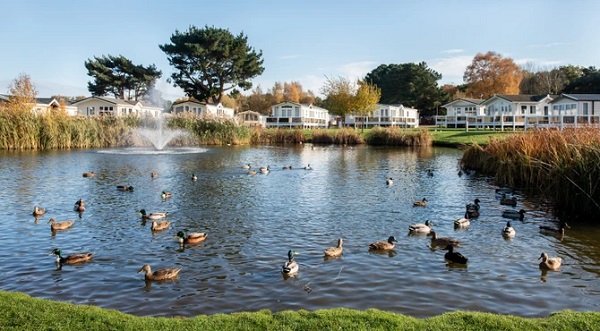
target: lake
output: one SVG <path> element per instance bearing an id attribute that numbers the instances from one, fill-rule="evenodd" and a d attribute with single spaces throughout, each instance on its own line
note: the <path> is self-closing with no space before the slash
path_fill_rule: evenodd
<path id="1" fill-rule="evenodd" d="M 268 309 L 272 311 L 343 307 L 359 309 L 376 308 L 422 318 L 456 310 L 482 311 L 531 317 L 544 316 L 562 309 L 599 311 L 600 305 L 600 228 L 573 222 L 563 238 L 542 233 L 537 226 L 557 221 L 543 196 L 527 196 L 515 191 L 519 203 L 514 207 L 501 206 L 491 179 L 474 174 L 458 176 L 459 150 L 444 148 L 398 148 L 363 146 L 314 146 L 308 144 L 289 146 L 174 148 L 160 152 L 143 148 L 54 151 L 0 152 L 0 210 L 3 229 L 0 258 L 0 290 L 23 292 L 33 296 L 112 309 L 140 316 L 187 316 Z M 450 236 L 462 242 L 457 250 L 470 259 L 466 266 L 445 263 L 444 250 L 431 247 L 428 236 L 409 236 L 408 225 L 432 220 L 438 236 Z M 177 280 L 147 283 L 138 271 L 145 263 L 157 268 L 178 267 L 182 269 Z M 140 209 L 169 212 L 170 228 L 154 234 L 138 213 Z M 65 253 L 94 252 L 93 261 L 57 268 L 51 249 L 58 247 Z M 477 198 L 481 201 L 481 215 L 465 230 L 454 230 L 453 221 L 464 215 L 465 205 Z M 501 216 L 504 209 L 527 210 L 524 221 L 512 220 L 517 237 L 505 240 L 500 233 L 507 220 Z M 180 230 L 209 233 L 204 243 L 181 247 L 173 236 Z M 280 271 L 290 249 L 298 251 L 299 274 L 287 280 Z M 541 252 L 564 258 L 560 271 L 542 272 L 538 267 Z M 369 251 L 369 243 L 395 236 L 398 241 L 395 251 L 382 253 Z M 336 244 L 339 237 L 344 239 L 343 257 L 325 260 L 323 250 Z M 52 234 L 48 221 L 53 216 L 57 221 L 76 220 L 72 228 Z M 254 168 L 270 165 L 270 174 L 248 175 L 241 165 L 250 163 Z M 86 203 L 86 211 L 79 216 L 72 206 L 81 197 Z M 47 213 L 36 220 L 31 213 L 35 205 L 45 208 Z M 134 192 L 117 191 L 118 184 L 134 186 Z M 426 197 L 427 207 L 413 207 L 413 202 Z M 169 191 L 174 196 L 163 201 L 161 191 Z M 95 171 L 94 178 L 84 178 L 81 173 Z M 388 176 L 394 179 L 394 185 L 386 186 Z M 314 170 L 301 169 L 309 163 Z M 281 169 L 291 164 L 292 170 Z"/>

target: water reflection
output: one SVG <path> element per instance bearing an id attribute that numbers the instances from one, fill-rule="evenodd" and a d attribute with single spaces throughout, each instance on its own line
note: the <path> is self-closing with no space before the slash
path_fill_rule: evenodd
<path id="1" fill-rule="evenodd" d="M 254 310 L 316 309 L 336 307 L 385 309 L 423 318 L 457 309 L 479 310 L 526 316 L 544 316 L 561 309 L 598 310 L 600 290 L 600 230 L 573 222 L 563 238 L 541 234 L 538 227 L 554 217 L 544 198 L 514 192 L 520 209 L 528 210 L 524 222 L 517 222 L 517 237 L 506 241 L 501 235 L 505 206 L 501 205 L 490 179 L 473 173 L 457 177 L 460 151 L 440 148 L 415 149 L 356 146 L 284 146 L 204 148 L 202 152 L 158 154 L 124 149 L 95 151 L 1 152 L 0 173 L 0 206 L 5 224 L 0 242 L 12 252 L 0 256 L 0 289 L 53 299 L 97 305 L 137 315 L 186 316 Z M 460 252 L 469 258 L 469 266 L 446 264 L 443 252 L 425 235 L 403 235 L 392 251 L 368 251 L 369 243 L 406 231 L 409 225 L 432 220 L 440 236 L 451 236 L 461 242 Z M 73 201 L 85 197 L 86 207 L 74 227 L 65 232 L 49 234 L 45 223 L 31 217 L 33 205 L 45 206 L 47 216 L 62 219 L 73 218 Z M 91 251 L 96 254 L 92 263 L 55 270 L 45 253 L 57 246 L 69 252 Z M 144 282 L 135 269 L 144 264 L 181 266 L 184 271 L 176 281 L 152 284 Z M 569 258 L 568 270 L 538 274 L 536 259 L 542 251 Z M 136 211 L 143 209 L 169 212 L 170 228 L 154 233 Z M 282 253 L 291 247 L 302 252 L 300 272 L 290 279 L 281 273 Z M 466 230 L 454 231 L 453 221 L 465 214 L 465 205 L 479 198 L 481 215 Z M 201 229 L 212 234 L 202 244 L 181 246 L 173 237 L 180 229 Z M 345 253 L 339 258 L 325 258 L 322 251 L 343 236 Z M 241 164 L 271 165 L 268 175 L 248 176 Z M 122 184 L 135 187 L 135 191 L 119 192 L 115 187 Z M 427 197 L 426 207 L 413 208 L 412 203 Z M 379 299 L 388 294 L 398 299 L 388 303 Z M 81 172 L 95 171 L 94 178 L 82 178 Z M 172 199 L 162 199 L 161 191 L 172 192 Z M 13 281 L 43 274 L 34 281 Z M 394 185 L 385 185 L 385 178 L 394 178 Z M 161 174 L 155 178 L 148 176 L 152 171 Z M 309 163 L 314 171 L 301 169 Z M 198 176 L 196 181 L 190 180 L 190 173 Z"/>

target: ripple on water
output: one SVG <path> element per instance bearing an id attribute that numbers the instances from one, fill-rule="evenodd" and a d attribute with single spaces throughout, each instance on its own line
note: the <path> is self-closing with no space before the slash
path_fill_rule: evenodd
<path id="1" fill-rule="evenodd" d="M 600 230 L 573 226 L 564 238 L 542 235 L 537 225 L 552 218 L 537 198 L 516 194 L 520 204 L 531 210 L 524 222 L 513 221 L 517 236 L 506 241 L 499 233 L 507 221 L 500 216 L 507 206 L 500 206 L 487 177 L 457 176 L 457 161 L 461 151 L 435 148 L 424 152 L 412 149 L 321 146 L 312 150 L 308 145 L 288 147 L 169 148 L 160 153 L 150 149 L 121 149 L 35 153 L 4 153 L 0 167 L 0 208 L 5 211 L 3 221 L 8 224 L 0 241 L 7 249 L 0 253 L 0 288 L 58 300 L 110 308 L 137 315 L 186 316 L 243 311 L 346 307 L 359 309 L 376 308 L 423 317 L 459 309 L 496 312 L 526 316 L 545 316 L 560 309 L 598 310 L 600 264 L 598 252 Z M 433 220 L 436 233 L 462 241 L 457 250 L 469 258 L 467 267 L 449 266 L 444 260 L 444 249 L 431 249 L 429 236 L 408 236 L 408 225 Z M 57 269 L 50 251 L 58 246 L 66 253 L 91 251 L 96 254 L 91 262 Z M 180 278 L 166 282 L 147 282 L 137 271 L 146 263 L 154 268 L 181 267 Z M 149 211 L 169 211 L 170 229 L 153 233 L 137 212 L 143 208 Z M 465 230 L 455 231 L 452 222 L 464 214 L 465 204 L 480 198 L 483 213 Z M 181 247 L 174 236 L 179 229 L 210 233 L 205 243 Z M 540 252 L 566 258 L 561 271 L 542 273 L 538 268 Z M 280 271 L 290 249 L 296 250 L 300 270 L 296 277 L 285 279 Z M 399 240 L 395 253 L 369 252 L 368 243 L 386 239 L 392 234 Z M 47 223 L 50 217 L 76 220 L 73 228 L 52 234 Z M 344 239 L 344 255 L 338 259 L 323 259 L 323 249 L 336 245 L 338 237 Z M 273 170 L 267 175 L 248 176 L 240 165 L 249 163 L 256 167 L 269 164 Z M 35 204 L 49 210 L 36 224 L 30 212 Z M 71 208 L 79 197 L 88 203 L 80 218 Z M 429 200 L 426 208 L 414 208 L 411 203 L 425 197 Z M 134 185 L 134 192 L 117 192 L 115 185 Z M 161 200 L 160 191 L 171 190 L 174 198 Z M 81 178 L 81 172 L 96 171 L 95 178 Z M 394 177 L 394 185 L 385 186 L 385 178 Z M 295 169 L 283 171 L 280 167 L 291 164 Z M 300 170 L 309 162 L 314 170 Z M 426 169 L 433 169 L 434 177 L 426 176 Z M 198 175 L 198 181 L 189 180 L 192 173 Z M 150 172 L 160 173 L 152 180 Z"/>

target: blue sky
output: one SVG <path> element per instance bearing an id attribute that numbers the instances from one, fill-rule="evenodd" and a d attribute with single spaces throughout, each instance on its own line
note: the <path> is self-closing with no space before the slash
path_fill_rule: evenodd
<path id="1" fill-rule="evenodd" d="M 600 67 L 600 0 L 559 1 L 555 0 L 472 0 L 357 1 L 353 0 L 289 1 L 215 1 L 93 0 L 87 1 L 3 0 L 0 24 L 2 54 L 0 64 L 0 93 L 5 93 L 10 83 L 22 72 L 31 76 L 41 98 L 57 94 L 73 96 L 80 95 L 90 96 L 86 83 L 91 80 L 83 63 L 94 56 L 123 55 L 137 64 L 155 64 L 164 74 L 157 86 L 165 99 L 174 100 L 184 94 L 166 82 L 173 70 L 158 45 L 167 43 L 175 30 L 184 31 L 191 25 L 202 27 L 207 25 L 227 29 L 236 35 L 243 31 L 251 46 L 263 52 L 265 72 L 252 81 L 266 91 L 276 82 L 300 81 L 304 88 L 318 92 L 327 76 L 362 77 L 381 64 L 396 64 L 423 61 L 444 76 L 439 83 L 460 84 L 466 67 L 477 53 L 495 51 L 514 60 L 519 64 L 532 63 L 539 69 L 569 64 Z"/>

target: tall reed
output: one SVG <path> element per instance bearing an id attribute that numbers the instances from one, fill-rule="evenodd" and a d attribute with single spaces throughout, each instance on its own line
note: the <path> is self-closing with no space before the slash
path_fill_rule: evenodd
<path id="1" fill-rule="evenodd" d="M 270 143 L 281 144 L 290 143 L 297 144 L 306 142 L 306 138 L 304 134 L 301 129 L 269 129 L 255 128 L 252 132 L 252 138 L 250 142 L 253 144 L 272 144 Z"/>
<path id="2" fill-rule="evenodd" d="M 354 129 L 350 128 L 339 128 L 341 129 L 329 130 L 315 130 L 312 136 L 312 142 L 319 144 L 342 144 L 351 145 L 362 144 L 366 142 L 361 136 L 359 132 Z"/>
<path id="3" fill-rule="evenodd" d="M 576 129 L 553 130 L 543 129 L 533 130 L 501 140 L 493 140 L 485 147 L 474 145 L 466 150 L 461 160 L 461 167 L 475 170 L 487 175 L 493 175 L 497 184 L 506 186 L 515 187 L 541 192 L 554 202 L 558 212 L 574 216 L 599 218 L 600 212 L 600 130 L 592 128 L 580 128 Z"/>
<path id="4" fill-rule="evenodd" d="M 243 144 L 249 144 L 252 138 L 252 130 L 248 127 L 239 125 L 232 119 L 226 119 L 209 116 L 196 116 L 193 114 L 180 114 L 168 119 L 168 127 L 175 129 L 181 129 L 189 132 L 196 141 L 197 144 L 206 145 L 221 145 L 230 144 L 234 145 Z"/>
<path id="5" fill-rule="evenodd" d="M 10 113 L 0 112 L 0 148 L 8 150 L 43 149 L 92 148 L 105 147 L 116 147 L 126 145 L 126 135 L 137 122 L 135 118 L 96 117 L 92 118 L 84 117 L 71 117 L 59 112 L 51 112 L 44 114 L 38 115 L 28 112 Z"/>
<path id="6" fill-rule="evenodd" d="M 424 129 L 416 131 L 403 129 L 398 127 L 389 127 L 387 128 L 375 127 L 366 135 L 366 143 L 373 145 L 400 146 L 428 146 L 432 145 L 432 138 L 430 132 Z"/>

